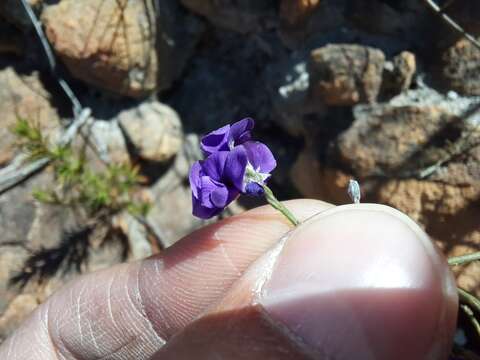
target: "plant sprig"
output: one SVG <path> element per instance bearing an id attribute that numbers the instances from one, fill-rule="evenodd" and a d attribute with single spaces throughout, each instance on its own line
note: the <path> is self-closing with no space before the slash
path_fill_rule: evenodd
<path id="1" fill-rule="evenodd" d="M 32 123 L 25 119 L 19 119 L 11 131 L 17 138 L 17 145 L 28 157 L 28 161 L 34 161 L 40 158 L 48 158 L 54 170 L 55 178 L 60 186 L 53 189 L 37 189 L 32 193 L 36 200 L 45 203 L 69 206 L 83 207 L 91 217 L 99 212 L 107 210 L 112 213 L 126 210 L 135 215 L 146 215 L 149 209 L 149 204 L 143 201 L 134 200 L 134 194 L 142 180 L 138 168 L 125 164 L 108 164 L 103 172 L 97 172 L 90 169 L 87 165 L 84 153 L 77 154 L 70 145 L 51 145 L 47 137 L 43 135 L 41 128 L 36 124 Z"/>

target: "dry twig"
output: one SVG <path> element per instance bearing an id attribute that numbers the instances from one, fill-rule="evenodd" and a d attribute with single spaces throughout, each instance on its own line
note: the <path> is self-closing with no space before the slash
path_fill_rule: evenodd
<path id="1" fill-rule="evenodd" d="M 424 0 L 427 5 L 440 16 L 443 21 L 450 27 L 470 41 L 474 46 L 480 50 L 480 42 L 476 40 L 474 36 L 473 36 L 467 32 L 455 21 L 448 15 L 443 11 L 445 10 L 440 7 L 432 0 Z"/>

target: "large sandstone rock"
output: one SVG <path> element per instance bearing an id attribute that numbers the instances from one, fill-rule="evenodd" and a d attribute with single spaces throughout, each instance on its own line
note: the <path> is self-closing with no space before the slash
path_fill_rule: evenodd
<path id="1" fill-rule="evenodd" d="M 56 4 L 48 6 L 42 14 L 47 36 L 56 51 L 74 77 L 115 94 L 125 95 L 137 98 L 146 96 L 154 91 L 167 89 L 180 74 L 202 30 L 199 21 L 183 14 L 174 0 L 158 1 L 159 8 L 157 13 L 152 0 L 143 1 L 139 0 L 86 0 L 81 2 L 74 0 L 62 0 Z"/>
<path id="2" fill-rule="evenodd" d="M 25 119 L 39 126 L 43 131 L 45 135 L 54 138 L 60 126 L 58 114 L 50 102 L 51 96 L 45 89 L 39 78 L 38 73 L 34 73 L 30 75 L 18 75 L 13 68 L 10 67 L 0 71 L 0 166 L 4 165 L 10 161 L 17 151 L 15 147 L 16 139 L 11 130 L 19 118 Z"/>
<path id="3" fill-rule="evenodd" d="M 158 67 L 158 58 L 155 50 L 156 32 L 154 12 L 150 1 L 121 1 L 109 0 L 105 1 L 91 0 L 80 1 L 70 0 L 63 0 L 45 9 L 42 16 L 47 36 L 55 50 L 75 77 L 112 92 L 137 97 L 150 93 L 156 88 L 156 83 Z"/>
<path id="4" fill-rule="evenodd" d="M 161 162 L 168 160 L 174 156 L 180 149 L 183 140 L 182 125 L 178 115 L 173 109 L 166 105 L 156 102 L 145 102 L 135 108 L 121 112 L 118 116 L 118 120 L 128 139 L 133 144 L 138 155 L 144 159 L 152 161 Z"/>
<path id="5" fill-rule="evenodd" d="M 449 123 L 457 119 L 457 118 L 443 109 L 435 106 L 392 106 L 387 104 L 385 105 L 357 106 L 354 111 L 355 123 L 339 138 L 338 145 L 339 153 L 343 162 L 353 170 L 355 174 L 362 178 L 375 175 L 386 175 L 397 174 L 401 171 L 405 171 L 407 166 L 412 164 L 412 159 L 420 153 L 433 137 Z"/>
<path id="6" fill-rule="evenodd" d="M 268 18 L 273 18 L 274 2 L 271 0 L 258 0 L 254 1 L 244 0 L 237 1 L 229 0 L 223 0 L 219 1 L 213 0 L 181 0 L 182 4 L 193 12 L 204 16 L 214 24 L 218 26 L 242 33 L 246 33 L 259 30 Z"/>
<path id="7" fill-rule="evenodd" d="M 326 105 L 343 106 L 353 105 L 359 103 L 371 102 L 375 101 L 379 92 L 382 80 L 382 75 L 385 57 L 382 51 L 377 49 L 356 45 L 346 45 L 337 44 L 325 46 L 312 51 L 309 64 L 310 80 L 310 94 L 312 101 L 317 101 L 325 103 Z"/>

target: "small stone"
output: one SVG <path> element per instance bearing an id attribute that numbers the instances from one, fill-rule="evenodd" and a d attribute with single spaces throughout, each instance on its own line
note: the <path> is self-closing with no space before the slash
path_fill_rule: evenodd
<path id="1" fill-rule="evenodd" d="M 383 74 L 383 78 L 381 92 L 381 96 L 389 98 L 399 94 L 404 91 L 410 88 L 413 77 L 416 71 L 416 59 L 414 54 L 407 51 L 402 51 L 399 55 L 395 56 L 391 62 L 386 62 Z"/>
<path id="2" fill-rule="evenodd" d="M 442 74 L 444 80 L 449 90 L 453 90 L 463 95 L 480 95 L 480 50 L 473 45 L 469 40 L 462 38 L 444 52 L 442 59 L 443 63 Z"/>
<path id="3" fill-rule="evenodd" d="M 128 139 L 134 146 L 140 157 L 147 160 L 159 162 L 163 162 L 168 160 L 174 156 L 181 148 L 183 136 L 181 122 L 178 115 L 173 109 L 166 105 L 156 102 L 145 102 L 135 108 L 121 112 L 118 116 L 118 120 Z"/>
<path id="4" fill-rule="evenodd" d="M 359 103 L 370 103 L 375 101 L 379 92 L 381 83 L 385 57 L 382 51 L 368 47 L 356 45 L 340 45 L 336 44 L 327 46 L 311 51 L 309 67 L 310 77 L 310 97 L 312 101 L 322 102 L 327 105 L 338 106 L 350 106 Z"/>

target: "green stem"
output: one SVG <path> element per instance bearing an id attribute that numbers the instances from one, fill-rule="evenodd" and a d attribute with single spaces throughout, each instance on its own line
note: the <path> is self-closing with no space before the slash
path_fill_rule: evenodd
<path id="1" fill-rule="evenodd" d="M 476 298 L 476 297 L 465 290 L 461 288 L 457 288 L 459 296 L 460 302 L 460 303 L 468 305 L 472 310 L 478 314 L 480 314 L 480 300 Z"/>
<path id="2" fill-rule="evenodd" d="M 475 297 L 474 295 L 459 287 L 457 289 L 459 296 L 460 303 L 460 307 L 467 315 L 472 325 L 475 329 L 478 337 L 480 338 L 480 324 L 478 320 L 478 316 L 480 316 L 480 300 Z"/>
<path id="3" fill-rule="evenodd" d="M 460 265 L 474 261 L 476 261 L 480 260 L 480 252 L 476 252 L 476 253 L 469 254 L 461 256 L 449 258 L 448 260 L 448 264 L 454 266 Z"/>
<path id="4" fill-rule="evenodd" d="M 295 226 L 299 225 L 300 223 L 290 211 L 276 198 L 270 188 L 264 184 L 265 185 L 262 185 L 263 188 L 265 193 L 265 197 L 268 203 L 274 208 L 283 214 L 290 222 L 292 224 Z"/>
<path id="5" fill-rule="evenodd" d="M 467 316 L 475 330 L 478 338 L 479 337 L 480 339 L 480 324 L 471 308 L 467 305 L 463 304 L 459 306 L 464 312 Z"/>

